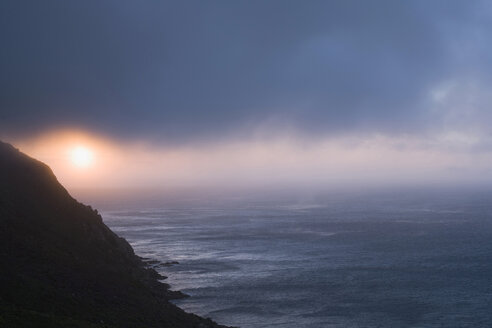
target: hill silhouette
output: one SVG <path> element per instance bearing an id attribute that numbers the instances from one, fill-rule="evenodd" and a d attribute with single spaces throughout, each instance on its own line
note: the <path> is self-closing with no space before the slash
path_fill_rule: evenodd
<path id="1" fill-rule="evenodd" d="M 128 243 L 110 230 L 103 222 L 97 211 L 76 201 L 57 180 L 48 166 L 22 153 L 9 144 L 0 142 L 0 327 L 90 327 L 94 328 L 139 327 L 204 327 L 223 327 L 210 320 L 185 312 L 168 301 L 174 298 L 184 297 L 182 293 L 170 291 L 168 285 L 160 282 L 164 278 L 152 269 L 147 268 Z"/>

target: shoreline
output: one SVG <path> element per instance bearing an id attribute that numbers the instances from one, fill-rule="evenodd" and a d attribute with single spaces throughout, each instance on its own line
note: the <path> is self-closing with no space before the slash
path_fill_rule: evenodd
<path id="1" fill-rule="evenodd" d="M 119 236 L 106 225 L 98 211 L 75 200 L 57 180 L 51 169 L 46 165 L 22 153 L 11 145 L 0 142 L 0 204 L 0 314 L 0 325 L 8 327 L 86 328 L 132 328 L 136 327 L 155 328 L 228 328 L 209 319 L 187 312 L 173 304 L 169 300 L 185 297 L 183 292 L 170 290 L 169 284 L 162 282 L 165 278 L 139 258 L 127 240 Z"/>

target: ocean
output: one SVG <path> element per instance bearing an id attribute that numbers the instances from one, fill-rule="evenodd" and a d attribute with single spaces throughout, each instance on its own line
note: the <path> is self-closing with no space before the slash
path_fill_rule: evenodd
<path id="1" fill-rule="evenodd" d="M 176 261 L 180 264 L 157 266 L 157 270 L 166 277 L 172 289 L 182 291 L 191 297 L 174 302 L 185 310 L 214 320 L 222 324 L 245 328 L 266 327 L 492 327 L 492 191 L 413 191 L 328 193 L 306 197 L 225 197 L 218 199 L 191 199 L 186 202 L 164 202 L 161 206 L 103 211 L 102 215 L 107 226 L 130 242 L 138 255 L 164 262 Z"/>

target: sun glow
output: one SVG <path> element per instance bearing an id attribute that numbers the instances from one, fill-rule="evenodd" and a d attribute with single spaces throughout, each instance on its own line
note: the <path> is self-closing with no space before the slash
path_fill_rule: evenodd
<path id="1" fill-rule="evenodd" d="M 444 137 L 420 138 L 373 136 L 355 138 L 328 138 L 315 141 L 296 139 L 296 135 L 266 139 L 254 139 L 227 143 L 179 146 L 150 144 L 142 141 L 129 142 L 110 139 L 105 136 L 76 130 L 65 130 L 52 132 L 29 139 L 12 141 L 20 150 L 49 165 L 62 184 L 73 190 L 113 188 L 117 189 L 134 188 L 184 188 L 202 186 L 213 188 L 279 186 L 343 186 L 354 184 L 415 183 L 433 181 L 458 181 L 459 172 L 468 181 L 484 181 L 492 166 L 492 152 L 472 153 L 469 149 L 477 143 L 476 139 L 458 134 L 448 134 Z"/>
<path id="2" fill-rule="evenodd" d="M 89 149 L 85 147 L 81 146 L 77 146 L 70 151 L 70 159 L 73 164 L 77 167 L 83 168 L 88 167 L 92 165 L 94 160 L 94 156 L 93 152 Z"/>

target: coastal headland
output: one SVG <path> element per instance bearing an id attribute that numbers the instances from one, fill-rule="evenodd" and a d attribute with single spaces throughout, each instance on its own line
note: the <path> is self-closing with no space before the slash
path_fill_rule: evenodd
<path id="1" fill-rule="evenodd" d="M 225 327 L 210 320 L 185 312 L 168 301 L 186 296 L 178 291 L 171 291 L 168 284 L 161 282 L 165 278 L 151 268 L 135 254 L 128 242 L 111 231 L 104 223 L 97 210 L 76 201 L 58 181 L 48 166 L 24 154 L 9 144 L 0 141 L 0 327 L 89 327 L 93 328 L 140 327 L 178 328 L 182 327 L 213 328 Z"/>

